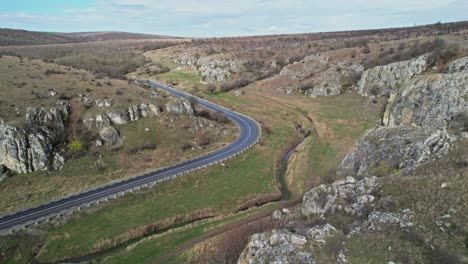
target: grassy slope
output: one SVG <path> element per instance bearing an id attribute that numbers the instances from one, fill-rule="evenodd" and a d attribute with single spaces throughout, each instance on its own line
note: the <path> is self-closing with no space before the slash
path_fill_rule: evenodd
<path id="1" fill-rule="evenodd" d="M 42 261 L 48 261 L 86 254 L 93 250 L 100 240 L 110 239 L 125 232 L 129 229 L 164 219 L 182 213 L 188 213 L 200 209 L 207 208 L 216 213 L 226 213 L 263 194 L 270 194 L 278 192 L 274 174 L 273 153 L 288 141 L 288 135 L 292 133 L 290 126 L 275 131 L 272 135 L 263 137 L 262 141 L 263 147 L 259 146 L 246 154 L 235 158 L 227 163 L 228 168 L 224 171 L 219 167 L 213 167 L 176 180 L 160 184 L 153 189 L 140 195 L 129 195 L 119 199 L 93 214 L 79 219 L 73 220 L 66 224 L 50 231 L 47 236 L 46 243 L 38 258 Z M 84 234 L 82 230 L 88 230 Z"/>

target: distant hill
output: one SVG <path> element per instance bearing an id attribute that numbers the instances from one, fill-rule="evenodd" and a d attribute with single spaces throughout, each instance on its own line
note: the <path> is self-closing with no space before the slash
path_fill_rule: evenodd
<path id="1" fill-rule="evenodd" d="M 89 42 L 106 40 L 131 39 L 146 39 L 169 38 L 174 38 L 169 36 L 155 35 L 137 33 L 119 32 L 82 32 L 72 33 L 40 32 L 11 29 L 0 29 L 0 46 L 11 46 L 30 45 L 53 44 L 80 42 Z"/>
<path id="2" fill-rule="evenodd" d="M 45 44 L 50 44 L 65 43 L 74 42 L 75 40 L 67 37 L 49 33 L 43 32 L 38 32 L 22 30 L 8 29 L 0 29 L 0 46 L 28 45 Z"/>
<path id="3" fill-rule="evenodd" d="M 75 39 L 79 41 L 83 41 L 87 42 L 92 41 L 112 40 L 121 39 L 144 39 L 167 38 L 174 38 L 169 36 L 155 35 L 145 34 L 139 33 L 117 32 L 108 31 L 110 32 L 103 31 L 101 32 L 88 32 L 66 33 L 53 33 L 57 36 L 61 36 L 63 37 Z"/>

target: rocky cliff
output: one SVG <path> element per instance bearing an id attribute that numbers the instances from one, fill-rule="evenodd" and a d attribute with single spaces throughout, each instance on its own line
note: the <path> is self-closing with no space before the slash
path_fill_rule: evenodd
<path id="1" fill-rule="evenodd" d="M 376 97 L 389 94 L 391 92 L 400 88 L 409 80 L 415 76 L 420 74 L 426 70 L 428 62 L 428 55 L 424 55 L 417 58 L 405 61 L 393 63 L 387 65 L 375 67 L 364 71 L 358 84 L 357 89 L 360 94 L 365 96 Z"/>
<path id="2" fill-rule="evenodd" d="M 65 123 L 69 114 L 69 106 L 67 102 L 59 101 L 58 106 L 47 109 L 41 107 L 27 109 L 25 129 L 11 126 L 2 122 L 0 125 L 0 165 L 8 170 L 20 173 L 27 173 L 39 170 L 59 170 L 63 165 L 65 160 L 57 146 L 61 141 L 65 127 Z"/>
<path id="3" fill-rule="evenodd" d="M 386 93 L 389 97 L 382 120 L 382 126 L 372 130 L 362 137 L 353 149 L 345 158 L 339 166 L 338 173 L 343 176 L 361 176 L 374 173 L 383 173 L 398 170 L 409 170 L 422 163 L 445 154 L 457 137 L 466 137 L 468 129 L 468 72 L 462 67 L 452 67 L 451 73 L 445 74 L 430 74 L 420 75 L 427 56 L 423 56 L 412 60 L 378 67 L 369 70 L 364 73 L 358 87 L 359 93 L 373 97 L 367 93 L 374 87 L 379 87 L 379 94 Z M 459 65 L 465 58 L 454 61 L 451 65 Z"/>

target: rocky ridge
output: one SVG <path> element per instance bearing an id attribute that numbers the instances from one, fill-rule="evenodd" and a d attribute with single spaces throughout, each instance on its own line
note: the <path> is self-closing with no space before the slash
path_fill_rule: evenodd
<path id="1" fill-rule="evenodd" d="M 361 65 L 355 64 L 347 65 L 343 63 L 338 63 L 334 62 L 328 57 L 319 54 L 315 54 L 306 57 L 300 61 L 286 66 L 281 71 L 279 75 L 289 77 L 300 84 L 294 88 L 305 94 L 315 98 L 319 96 L 331 96 L 341 94 L 346 85 L 353 85 L 346 82 L 350 81 L 356 75 L 360 75 L 364 69 Z"/>
<path id="2" fill-rule="evenodd" d="M 226 80 L 230 75 L 239 73 L 241 68 L 241 64 L 235 60 L 229 59 L 223 59 L 210 56 L 205 57 L 195 56 L 189 54 L 185 54 L 181 56 L 173 59 L 175 62 L 182 65 L 182 68 L 188 69 L 199 72 L 201 75 L 201 81 L 210 83 L 217 82 L 222 82 Z"/>
<path id="3" fill-rule="evenodd" d="M 364 135 L 342 161 L 338 169 L 338 174 L 344 176 L 361 176 L 378 173 L 389 173 L 401 170 L 407 171 L 427 161 L 447 154 L 449 149 L 458 137 L 466 137 L 468 129 L 468 103 L 466 99 L 468 95 L 468 72 L 464 70 L 446 74 L 436 74 L 420 75 L 427 60 L 427 55 L 412 60 L 395 63 L 385 66 L 379 66 L 369 70 L 364 73 L 357 89 L 361 94 L 371 97 L 385 94 L 389 97 L 383 117 L 381 126 L 373 129 Z M 369 95 L 370 88 L 379 90 L 377 94 Z M 451 63 L 458 65 L 458 61 L 464 61 L 465 57 Z"/>
<path id="4" fill-rule="evenodd" d="M 403 171 L 410 170 L 423 163 L 445 155 L 458 138 L 466 135 L 467 125 L 467 83 L 465 63 L 466 57 L 451 63 L 447 74 L 420 75 L 426 68 L 427 57 L 423 56 L 412 60 L 374 68 L 364 73 L 356 89 L 363 95 L 372 98 L 385 95 L 389 98 L 382 124 L 370 130 L 358 140 L 355 146 L 342 161 L 337 172 L 343 179 L 327 184 L 320 185 L 305 194 L 301 205 L 292 214 L 283 214 L 278 209 L 271 218 L 285 223 L 283 229 L 253 235 L 242 253 L 238 263 L 315 263 L 314 255 L 329 238 L 335 236 L 344 236 L 343 244 L 352 236 L 365 233 L 380 232 L 391 229 L 399 229 L 408 234 L 418 228 L 415 221 L 415 213 L 410 209 L 391 210 L 398 201 L 380 191 L 382 184 L 378 178 L 370 175 L 386 176 Z M 344 215 L 353 219 L 350 230 L 345 234 L 333 226 L 330 221 Z M 334 257 L 335 263 L 347 263 L 346 251 L 340 250 Z M 435 223 L 443 232 L 448 225 L 445 220 L 451 215 L 443 215 Z M 302 223 L 308 221 L 317 222 L 317 218 L 322 223 L 309 225 Z"/>

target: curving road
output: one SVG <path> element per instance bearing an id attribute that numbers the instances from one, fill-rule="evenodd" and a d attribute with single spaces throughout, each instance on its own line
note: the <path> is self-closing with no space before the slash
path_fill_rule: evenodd
<path id="1" fill-rule="evenodd" d="M 189 98 L 193 97 L 201 105 L 215 111 L 221 111 L 230 119 L 237 124 L 240 130 L 240 135 L 236 141 L 224 148 L 206 155 L 171 166 L 154 171 L 143 175 L 113 183 L 54 201 L 31 208 L 0 217 L 0 231 L 13 230 L 22 228 L 42 221 L 46 221 L 51 217 L 60 215 L 75 210 L 79 210 L 83 207 L 101 201 L 105 201 L 110 198 L 114 198 L 125 193 L 144 187 L 150 186 L 157 182 L 170 179 L 227 159 L 238 154 L 243 152 L 256 144 L 261 134 L 261 129 L 258 123 L 254 120 L 248 117 L 212 103 L 156 82 L 145 80 L 138 80 L 184 98 Z"/>

